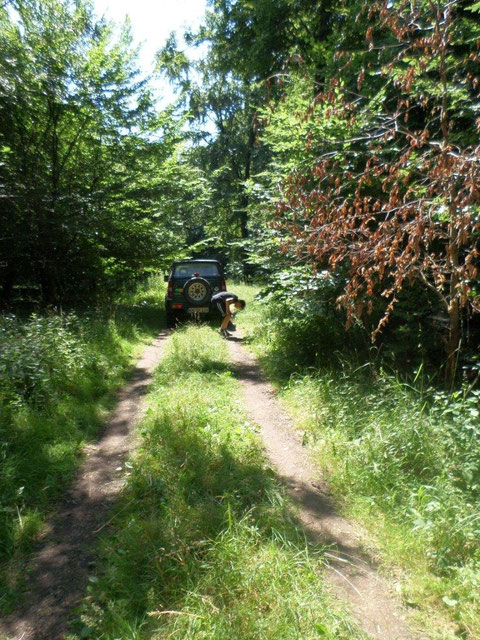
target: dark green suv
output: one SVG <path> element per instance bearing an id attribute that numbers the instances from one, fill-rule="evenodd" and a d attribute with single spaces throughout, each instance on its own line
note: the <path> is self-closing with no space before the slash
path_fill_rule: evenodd
<path id="1" fill-rule="evenodd" d="M 165 275 L 165 280 L 168 284 L 167 293 L 165 299 L 165 304 L 168 327 L 173 327 L 180 318 L 190 315 L 198 317 L 209 313 L 211 297 L 216 293 L 226 290 L 226 284 L 222 265 L 219 261 L 207 259 L 196 259 L 175 261 L 172 265 L 169 275 Z"/>

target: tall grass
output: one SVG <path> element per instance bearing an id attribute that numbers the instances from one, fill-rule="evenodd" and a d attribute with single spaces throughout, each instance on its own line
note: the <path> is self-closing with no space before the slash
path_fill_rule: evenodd
<path id="1" fill-rule="evenodd" d="M 144 442 L 132 461 L 126 489 L 110 527 L 103 540 L 102 557 L 69 639 L 87 638 L 104 639 L 110 638 L 151 639 L 176 638 L 197 640 L 308 639 L 317 638 L 343 640 L 361 637 L 339 612 L 333 610 L 326 597 L 320 571 L 322 567 L 322 549 L 310 548 L 296 526 L 282 489 L 265 460 L 254 430 L 241 409 L 238 386 L 228 367 L 225 345 L 211 328 L 190 326 L 173 334 L 166 357 L 158 370 L 149 414 L 141 427 Z"/>
<path id="2" fill-rule="evenodd" d="M 306 318 L 284 317 L 280 309 L 257 302 L 250 306 L 243 320 L 249 328 L 250 340 L 265 368 L 280 386 L 280 394 L 290 409 L 320 465 L 327 470 L 330 484 L 348 514 L 368 525 L 387 566 L 404 568 L 401 591 L 410 605 L 441 615 L 452 622 L 454 631 L 442 630 L 438 637 L 478 638 L 480 627 L 480 453 L 479 391 L 460 391 L 450 395 L 435 389 L 421 370 L 408 381 L 384 371 L 378 363 L 362 362 L 355 350 L 328 347 L 338 344 L 339 327 L 322 325 L 322 333 L 310 332 L 304 339 L 310 350 L 310 358 L 301 343 Z M 310 317 L 308 325 L 313 326 L 318 318 Z M 295 340 L 295 323 L 300 329 Z"/>
<path id="3" fill-rule="evenodd" d="M 378 539 L 393 563 L 401 563 L 414 573 L 406 597 L 410 602 L 420 602 L 426 597 L 458 621 L 468 637 L 476 637 L 471 630 L 480 628 L 480 520 L 478 463 L 480 459 L 479 424 L 471 410 L 478 398 L 452 398 L 431 390 L 421 393 L 391 376 L 380 374 L 369 379 L 365 372 L 346 371 L 327 374 L 293 377 L 282 395 L 294 412 L 321 465 L 330 470 L 330 484 L 354 515 L 363 519 L 376 532 L 382 532 Z"/>
<path id="4" fill-rule="evenodd" d="M 163 323 L 160 308 L 147 296 L 159 296 L 158 283 L 153 283 L 132 294 L 115 313 L 100 310 L 79 314 L 34 314 L 25 320 L 12 314 L 0 316 L 0 605 L 0 611 L 7 611 L 13 604 L 17 587 L 21 587 L 22 574 L 14 569 L 20 553 L 29 551 L 42 531 L 45 519 L 55 500 L 61 496 L 79 464 L 84 444 L 99 433 L 113 400 L 113 392 L 125 379 L 141 344 Z M 154 314 L 157 319 L 157 326 L 152 322 Z"/>

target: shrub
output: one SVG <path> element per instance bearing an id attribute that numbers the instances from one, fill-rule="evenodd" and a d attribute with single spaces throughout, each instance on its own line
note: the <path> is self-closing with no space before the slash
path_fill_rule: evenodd
<path id="1" fill-rule="evenodd" d="M 43 526 L 44 518 L 53 500 L 60 496 L 77 467 L 83 443 L 97 433 L 112 398 L 111 393 L 121 380 L 129 367 L 133 343 L 140 341 L 135 332 L 124 340 L 122 323 L 99 315 L 95 318 L 70 313 L 65 315 L 51 314 L 46 315 L 34 314 L 25 321 L 11 314 L 0 317 L 0 513 L 0 557 L 3 562 L 19 550 L 28 550 Z M 0 578 L 5 594 L 16 587 L 5 578 L 9 570 Z M 8 597 L 1 605 L 8 608 Z"/>

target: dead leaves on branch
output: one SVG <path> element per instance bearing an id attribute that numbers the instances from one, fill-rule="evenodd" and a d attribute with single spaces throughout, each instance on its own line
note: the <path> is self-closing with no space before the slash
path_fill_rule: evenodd
<path id="1" fill-rule="evenodd" d="M 375 334 L 385 326 L 406 283 L 416 280 L 434 292 L 447 313 L 457 307 L 480 311 L 480 300 L 476 287 L 479 263 L 480 203 L 480 143 L 471 141 L 478 135 L 480 118 L 475 118 L 475 105 L 478 100 L 478 72 L 480 28 L 465 22 L 458 3 L 410 2 L 395 4 L 380 2 L 366 5 L 364 10 L 371 22 L 365 34 L 368 51 L 357 78 L 357 93 L 348 92 L 344 66 L 325 90 L 316 96 L 315 105 L 323 105 L 323 110 L 310 110 L 308 118 L 329 117 L 344 119 L 346 135 L 341 139 L 309 141 L 309 152 L 318 151 L 309 173 L 291 175 L 284 185 L 284 201 L 277 204 L 275 225 L 285 236 L 285 251 L 335 272 L 341 264 L 348 272 L 345 290 L 337 302 L 347 310 L 348 322 L 372 311 L 375 298 L 385 297 L 384 313 Z M 379 85 L 378 77 L 384 80 L 382 104 L 372 112 L 368 111 L 372 99 L 368 92 Z M 339 52 L 336 59 L 353 58 L 348 52 Z M 477 42 L 471 35 L 477 29 Z"/>

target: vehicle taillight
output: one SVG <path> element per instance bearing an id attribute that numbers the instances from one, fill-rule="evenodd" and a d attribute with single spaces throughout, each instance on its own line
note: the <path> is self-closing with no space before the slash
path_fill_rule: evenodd
<path id="1" fill-rule="evenodd" d="M 173 283 L 171 280 L 169 283 L 168 281 L 167 298 L 171 299 L 172 297 L 173 299 Z"/>
<path id="2" fill-rule="evenodd" d="M 220 287 L 222 291 L 226 291 L 226 282 L 227 281 L 223 280 L 222 279 Z"/>

